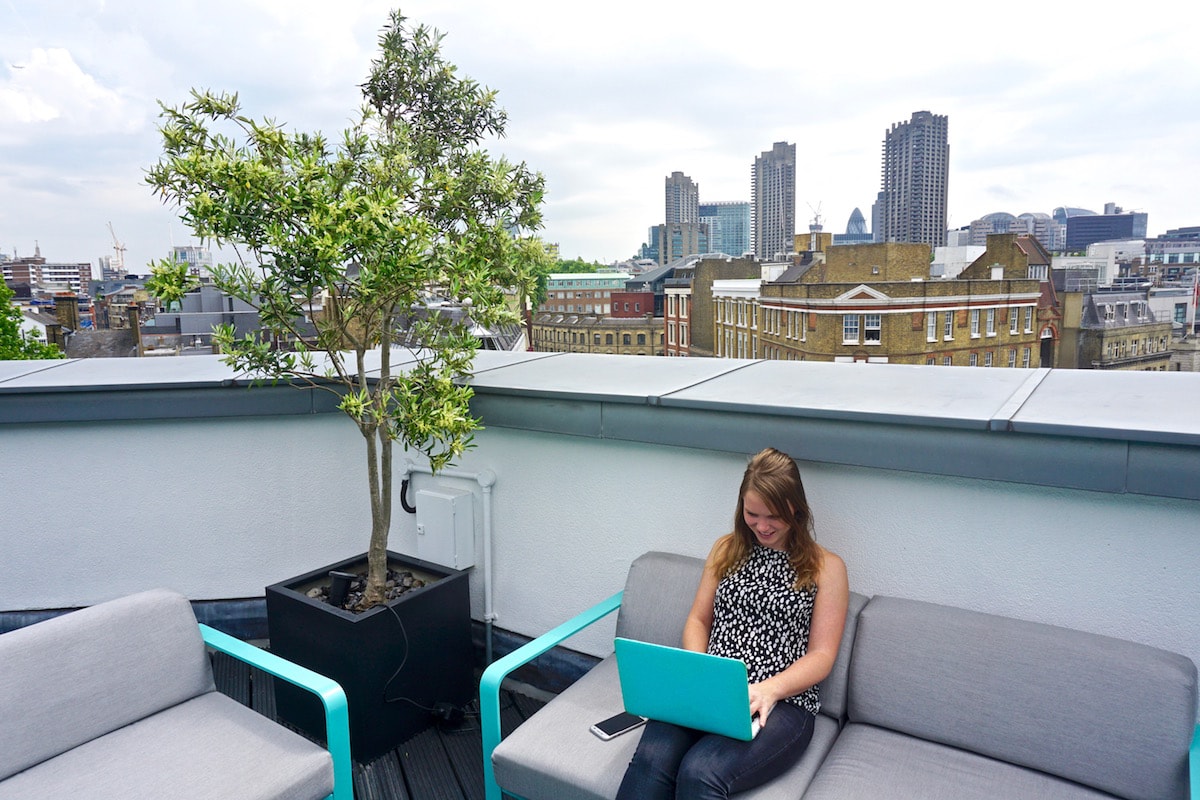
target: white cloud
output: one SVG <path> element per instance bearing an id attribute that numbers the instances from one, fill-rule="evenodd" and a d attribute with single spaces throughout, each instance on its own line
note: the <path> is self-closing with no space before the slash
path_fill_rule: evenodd
<path id="1" fill-rule="evenodd" d="M 8 79 L 0 83 L 0 132 L 24 126 L 38 126 L 54 122 L 56 130 L 81 135 L 127 131 L 135 127 L 141 116 L 119 92 L 102 85 L 92 76 L 82 70 L 66 48 L 34 48 L 22 63 L 10 65 Z"/>

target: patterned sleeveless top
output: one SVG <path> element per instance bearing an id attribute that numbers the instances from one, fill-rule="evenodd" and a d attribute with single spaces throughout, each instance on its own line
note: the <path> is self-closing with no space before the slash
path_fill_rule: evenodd
<path id="1" fill-rule="evenodd" d="M 713 623 L 707 650 L 710 654 L 741 659 L 747 664 L 749 681 L 753 683 L 764 680 L 784 670 L 807 652 L 812 613 L 817 587 L 813 586 L 798 590 L 792 588 L 796 577 L 785 553 L 755 543 L 749 556 L 742 565 L 720 580 L 715 597 Z M 820 709 L 818 686 L 813 686 L 802 693 L 783 700 L 816 714 Z"/>

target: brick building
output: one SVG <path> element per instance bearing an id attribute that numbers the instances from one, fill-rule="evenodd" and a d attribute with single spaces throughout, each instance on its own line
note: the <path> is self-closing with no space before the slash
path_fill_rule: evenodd
<path id="1" fill-rule="evenodd" d="M 829 247 L 769 283 L 762 283 L 757 299 L 735 285 L 714 286 L 715 332 L 720 356 L 770 359 L 981 366 L 1036 367 L 1041 363 L 1039 306 L 1047 302 L 1037 268 L 1031 278 L 1030 261 L 1049 263 L 1049 255 L 1030 245 L 1016 246 L 1012 235 L 989 238 L 989 249 L 956 280 L 928 280 L 930 247 L 923 244 L 886 243 Z"/>
<path id="2" fill-rule="evenodd" d="M 564 314 L 545 312 L 535 315 L 533 322 L 532 350 L 544 352 L 571 352 L 637 355 L 663 355 L 664 349 L 663 318 L 647 316 L 628 318 L 594 315 Z"/>
<path id="3" fill-rule="evenodd" d="M 759 279 L 762 274 L 762 264 L 752 258 L 699 258 L 675 269 L 673 276 L 664 285 L 665 305 L 664 315 L 666 339 L 665 354 L 669 356 L 691 356 L 712 357 L 715 350 L 712 294 L 714 281 L 736 279 Z"/>

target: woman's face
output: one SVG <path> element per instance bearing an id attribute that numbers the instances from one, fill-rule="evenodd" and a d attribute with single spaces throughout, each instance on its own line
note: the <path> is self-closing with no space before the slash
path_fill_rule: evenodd
<path id="1" fill-rule="evenodd" d="M 787 550 L 791 526 L 789 521 L 775 514 L 756 492 L 748 489 L 743 496 L 743 519 L 754 534 L 758 543 L 766 547 L 778 550 Z"/>

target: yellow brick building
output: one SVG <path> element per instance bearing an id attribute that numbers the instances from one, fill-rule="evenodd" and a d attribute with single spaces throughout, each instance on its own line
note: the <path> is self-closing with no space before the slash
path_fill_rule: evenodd
<path id="1" fill-rule="evenodd" d="M 1041 253 L 1029 255 L 1000 240 L 956 280 L 928 280 L 930 251 L 927 245 L 894 243 L 836 246 L 811 256 L 775 281 L 761 284 L 755 298 L 743 287 L 721 282 L 714 286 L 714 336 L 719 356 L 777 359 L 1032 368 L 1040 365 L 1038 305 L 1042 302 L 1041 279 L 1031 276 L 1029 261 L 1042 261 Z"/>
<path id="2" fill-rule="evenodd" d="M 619 318 L 599 315 L 547 313 L 539 313 L 534 316 L 532 327 L 532 349 L 541 352 L 571 352 L 637 355 L 664 355 L 664 321 L 662 317 L 645 316 L 634 318 Z"/>

